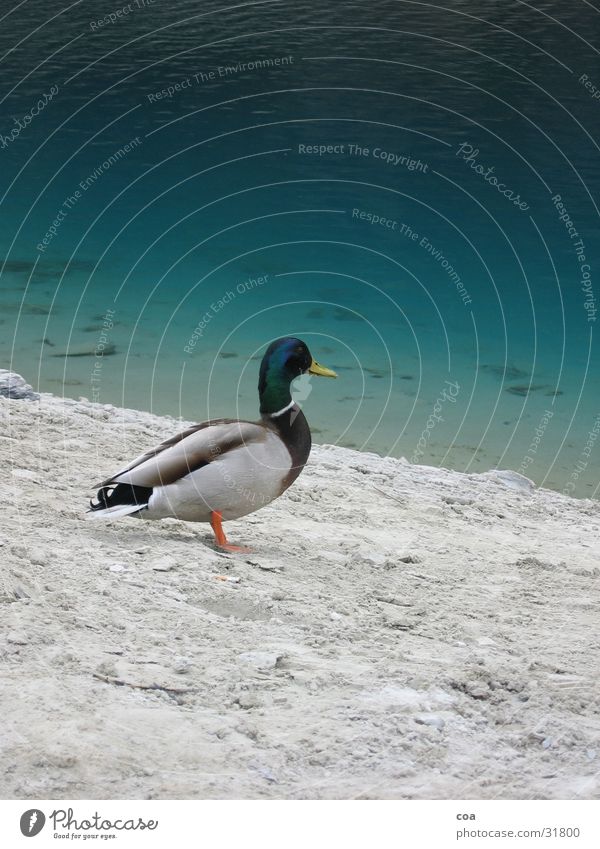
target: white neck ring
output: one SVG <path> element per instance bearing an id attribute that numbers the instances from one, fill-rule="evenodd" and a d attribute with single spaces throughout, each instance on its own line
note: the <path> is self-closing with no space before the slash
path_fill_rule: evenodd
<path id="1" fill-rule="evenodd" d="M 275 418 L 280 416 L 284 414 L 286 412 L 292 409 L 295 405 L 295 401 L 293 399 L 290 403 L 280 410 L 271 414 L 270 415 L 271 418 Z"/>

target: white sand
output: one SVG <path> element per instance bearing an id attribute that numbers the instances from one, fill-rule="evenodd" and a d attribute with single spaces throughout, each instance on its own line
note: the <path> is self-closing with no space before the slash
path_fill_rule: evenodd
<path id="1" fill-rule="evenodd" d="M 599 503 L 535 489 L 511 474 L 464 475 L 326 446 L 314 448 L 308 467 L 287 495 L 260 512 L 226 526 L 230 540 L 252 546 L 253 555 L 226 555 L 213 550 L 209 526 L 124 519 L 110 524 L 83 520 L 93 484 L 142 450 L 182 428 L 182 422 L 43 395 L 40 403 L 0 399 L 1 529 L 0 642 L 3 679 L 0 694 L 2 773 L 0 795 L 5 798 L 591 798 L 600 796 L 598 579 L 600 574 Z M 239 583 L 219 581 L 218 574 L 239 578 Z"/>

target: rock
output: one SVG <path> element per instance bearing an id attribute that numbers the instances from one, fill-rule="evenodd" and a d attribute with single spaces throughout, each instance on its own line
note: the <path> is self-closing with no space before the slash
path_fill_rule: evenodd
<path id="1" fill-rule="evenodd" d="M 374 550 L 368 551 L 365 550 L 351 555 L 345 562 L 344 565 L 371 566 L 377 568 L 384 566 L 386 564 L 387 560 L 386 556 L 380 552 Z"/>
<path id="2" fill-rule="evenodd" d="M 488 687 L 483 685 L 478 682 L 468 682 L 466 685 L 465 690 L 471 697 L 475 699 L 482 700 L 489 698 L 490 694 Z"/>
<path id="3" fill-rule="evenodd" d="M 17 645 L 27 645 L 29 642 L 29 638 L 22 632 L 12 631 L 7 634 L 7 640 L 10 644 Z"/>
<path id="4" fill-rule="evenodd" d="M 31 470 L 19 468 L 11 469 L 11 474 L 15 477 L 24 480 L 29 480 L 34 482 L 38 482 L 38 478 L 37 473 Z"/>
<path id="5" fill-rule="evenodd" d="M 184 674 L 188 673 L 191 667 L 191 663 L 190 658 L 181 656 L 174 659 L 173 669 L 175 673 L 180 674 Z"/>
<path id="6" fill-rule="evenodd" d="M 96 674 L 103 677 L 113 678 L 117 678 L 118 674 L 116 666 L 113 660 L 103 660 L 96 668 Z"/>
<path id="7" fill-rule="evenodd" d="M 434 727 L 441 731 L 445 726 L 445 720 L 441 717 L 437 715 L 433 714 L 423 714 L 415 717 L 415 722 L 419 724 Z"/>
<path id="8" fill-rule="evenodd" d="M 88 343 L 81 345 L 72 345 L 67 349 L 51 354 L 50 356 L 59 358 L 72 357 L 81 357 L 108 356 L 116 354 L 116 346 L 112 343 L 105 344 L 101 346 Z"/>
<path id="9" fill-rule="evenodd" d="M 260 706 L 260 701 L 256 694 L 250 693 L 243 693 L 235 700 L 242 710 L 251 710 Z M 240 733 L 244 733 L 252 739 L 256 739 L 257 732 L 250 729 L 243 731 L 239 729 Z"/>
<path id="10" fill-rule="evenodd" d="M 534 482 L 519 473 L 509 470 L 492 470 L 481 475 L 482 478 L 486 478 L 509 489 L 524 493 L 531 494 L 535 488 Z"/>
<path id="11" fill-rule="evenodd" d="M 152 562 L 151 566 L 154 571 L 164 572 L 168 572 L 173 570 L 177 565 L 174 559 L 170 556 L 166 556 Z"/>
<path id="12" fill-rule="evenodd" d="M 241 661 L 250 665 L 260 670 L 274 669 L 283 656 L 282 654 L 276 652 L 260 651 L 252 651 L 241 653 L 238 657 Z"/>
<path id="13" fill-rule="evenodd" d="M 275 775 L 269 767 L 261 765 L 255 763 L 251 763 L 250 768 L 256 771 L 260 775 L 267 781 L 271 783 L 277 783 L 277 779 Z"/>
<path id="14" fill-rule="evenodd" d="M 474 499 L 466 497 L 459 496 L 455 496 L 445 495 L 447 496 L 442 496 L 442 500 L 447 503 L 451 505 L 457 505 L 468 506 L 474 504 Z"/>
<path id="15" fill-rule="evenodd" d="M 40 396 L 25 380 L 22 376 L 14 372 L 0 368 L 0 397 L 3 397 L 20 400 L 39 400 Z"/>
<path id="16" fill-rule="evenodd" d="M 554 570 L 557 566 L 553 563 L 540 560 L 538 558 L 531 556 L 521 558 L 516 561 L 515 565 L 520 568 L 542 569 L 547 570 Z"/>
<path id="17" fill-rule="evenodd" d="M 35 547 L 31 549 L 28 555 L 29 562 L 34 565 L 43 566 L 47 566 L 51 563 L 50 558 L 47 553 L 44 549 Z"/>

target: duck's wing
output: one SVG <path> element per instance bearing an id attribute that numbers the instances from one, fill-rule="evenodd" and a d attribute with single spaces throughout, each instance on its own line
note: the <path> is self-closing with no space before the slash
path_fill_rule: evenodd
<path id="1" fill-rule="evenodd" d="M 233 449 L 263 441 L 267 438 L 269 431 L 264 425 L 258 423 L 228 419 L 218 419 L 196 424 L 137 457 L 126 467 L 96 486 L 100 488 L 121 483 L 144 487 L 164 486 L 173 483 L 188 474 L 217 459 Z"/>

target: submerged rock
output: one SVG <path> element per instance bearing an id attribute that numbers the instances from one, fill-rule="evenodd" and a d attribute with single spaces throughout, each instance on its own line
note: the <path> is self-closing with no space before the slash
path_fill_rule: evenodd
<path id="1" fill-rule="evenodd" d="M 51 354 L 52 357 L 93 357 L 114 355 L 116 352 L 116 346 L 112 343 L 92 345 L 93 344 L 71 345 L 68 349 Z"/>
<path id="2" fill-rule="evenodd" d="M 4 397 L 21 400 L 39 400 L 40 396 L 33 389 L 25 380 L 22 376 L 14 372 L 0 368 L 0 397 Z"/>

